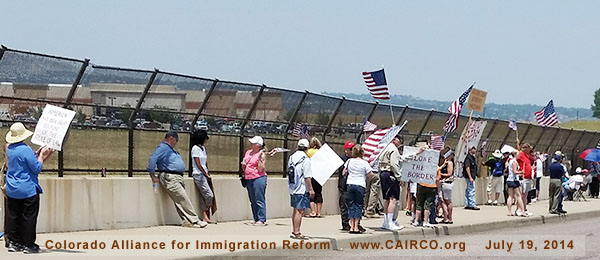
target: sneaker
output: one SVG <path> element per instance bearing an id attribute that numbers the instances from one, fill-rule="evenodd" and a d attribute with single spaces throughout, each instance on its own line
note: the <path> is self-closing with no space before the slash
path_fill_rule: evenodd
<path id="1" fill-rule="evenodd" d="M 351 229 L 349 225 L 347 226 L 343 226 L 342 229 L 344 231 L 350 231 L 350 229 Z"/>
<path id="2" fill-rule="evenodd" d="M 25 247 L 18 243 L 10 241 L 8 246 L 7 248 L 8 252 L 22 252 L 25 248 Z"/>
<path id="3" fill-rule="evenodd" d="M 264 227 L 268 225 L 268 224 L 264 222 L 259 221 L 255 223 L 254 222 L 253 226 L 262 227 Z"/>
<path id="4" fill-rule="evenodd" d="M 400 225 L 395 225 L 395 224 L 391 227 L 389 228 L 392 230 L 399 230 L 404 229 L 404 226 Z"/>
<path id="5" fill-rule="evenodd" d="M 432 228 L 434 227 L 434 225 L 429 223 L 425 223 L 424 222 L 423 227 Z"/>
<path id="6" fill-rule="evenodd" d="M 412 225 L 412 226 L 417 227 L 421 225 L 417 222 L 413 222 Z"/>
<path id="7" fill-rule="evenodd" d="M 398 224 L 400 223 L 396 221 L 398 220 L 394 220 L 392 223 L 396 226 L 403 226 L 400 224 Z"/>
<path id="8" fill-rule="evenodd" d="M 567 213 L 568 212 L 562 209 L 559 209 L 558 212 L 564 214 L 565 214 Z"/>
<path id="9" fill-rule="evenodd" d="M 515 215 L 518 216 L 522 216 L 523 214 L 521 210 L 517 209 L 515 212 Z"/>
<path id="10" fill-rule="evenodd" d="M 492 204 L 492 205 L 497 206 L 498 205 L 498 201 L 496 200 L 494 200 Z"/>
<path id="11" fill-rule="evenodd" d="M 367 230 L 365 228 L 360 225 L 358 225 L 358 228 L 360 233 L 363 233 Z"/>
<path id="12" fill-rule="evenodd" d="M 533 216 L 533 214 L 528 211 L 526 211 L 525 214 L 527 216 Z"/>
<path id="13" fill-rule="evenodd" d="M 488 200 L 487 203 L 489 205 L 493 204 L 492 203 L 492 200 Z"/>
<path id="14" fill-rule="evenodd" d="M 381 228 L 385 230 L 389 230 L 390 228 L 390 227 L 387 222 L 384 222 L 381 227 Z"/>
<path id="15" fill-rule="evenodd" d="M 31 247 L 26 247 L 23 249 L 23 253 L 28 254 L 37 254 L 43 252 L 37 244 L 35 244 Z"/>
<path id="16" fill-rule="evenodd" d="M 530 201 L 533 203 L 535 203 L 537 200 L 537 198 L 534 198 Z"/>
<path id="17" fill-rule="evenodd" d="M 207 226 L 208 224 L 208 223 L 204 221 L 200 221 L 190 226 L 193 228 L 203 228 Z"/>

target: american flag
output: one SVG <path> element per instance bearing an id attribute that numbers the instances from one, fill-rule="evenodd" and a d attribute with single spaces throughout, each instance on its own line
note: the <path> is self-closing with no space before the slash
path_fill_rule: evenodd
<path id="1" fill-rule="evenodd" d="M 431 138 L 431 148 L 435 150 L 441 151 L 443 149 L 444 145 L 444 136 L 440 135 L 432 135 Z"/>
<path id="2" fill-rule="evenodd" d="M 379 70 L 371 72 L 363 72 L 363 78 L 370 93 L 375 99 L 389 100 L 390 96 L 388 91 L 387 84 L 385 76 L 384 69 Z"/>
<path id="3" fill-rule="evenodd" d="M 376 160 L 379 154 L 407 124 L 406 120 L 402 125 L 384 129 L 377 130 L 366 139 L 362 147 L 364 151 L 364 155 L 363 158 L 369 162 L 373 166 L 378 163 Z"/>
<path id="4" fill-rule="evenodd" d="M 510 120 L 509 123 L 508 127 L 513 130 L 516 131 L 517 131 L 517 124 L 515 120 Z"/>
<path id="5" fill-rule="evenodd" d="M 554 108 L 553 102 L 551 99 L 550 101 L 546 107 L 539 111 L 534 113 L 535 116 L 538 123 L 543 126 L 552 126 L 558 123 L 558 119 Z"/>
<path id="6" fill-rule="evenodd" d="M 363 131 L 366 132 L 374 131 L 377 127 L 378 126 L 374 124 L 369 121 L 365 118 L 363 120 Z"/>
<path id="7" fill-rule="evenodd" d="M 458 99 L 457 99 L 449 106 L 448 110 L 450 114 L 450 115 L 443 129 L 445 133 L 450 133 L 456 130 L 457 129 L 458 121 L 462 107 L 466 101 L 474 85 L 473 83 Z"/>
<path id="8" fill-rule="evenodd" d="M 308 139 L 310 136 L 310 126 L 298 123 L 295 123 L 294 130 L 293 128 L 292 135 L 294 136 Z"/>

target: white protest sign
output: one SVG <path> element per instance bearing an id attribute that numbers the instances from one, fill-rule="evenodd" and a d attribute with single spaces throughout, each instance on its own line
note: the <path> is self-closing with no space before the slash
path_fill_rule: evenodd
<path id="1" fill-rule="evenodd" d="M 77 112 L 47 104 L 44 109 L 35 129 L 34 134 L 31 140 L 32 143 L 42 146 L 46 146 L 55 150 L 61 150 L 64 138 L 76 113 Z"/>
<path id="2" fill-rule="evenodd" d="M 458 159 L 456 160 L 455 167 L 455 171 L 454 175 L 457 177 L 462 177 L 463 167 L 463 163 L 470 148 L 473 147 L 477 147 L 487 123 L 487 121 L 471 121 L 464 130 L 462 137 L 459 141 L 456 150 L 459 154 L 456 155 Z"/>
<path id="3" fill-rule="evenodd" d="M 417 155 L 416 155 L 414 159 L 406 161 L 402 163 L 402 172 L 401 181 L 407 182 L 411 181 L 415 183 L 431 184 L 435 184 L 437 175 L 437 170 L 439 159 L 439 151 L 431 149 L 428 149 Z M 409 146 L 404 146 L 403 151 L 404 154 L 416 154 L 420 148 Z"/>
<path id="4" fill-rule="evenodd" d="M 313 179 L 323 186 L 326 182 L 337 169 L 344 163 L 342 159 L 325 143 L 311 158 L 311 168 Z"/>

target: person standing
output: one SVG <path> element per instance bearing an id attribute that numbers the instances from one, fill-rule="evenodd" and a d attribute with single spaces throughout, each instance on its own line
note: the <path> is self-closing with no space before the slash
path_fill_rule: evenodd
<path id="1" fill-rule="evenodd" d="M 300 231 L 301 224 L 304 210 L 310 208 L 310 198 L 315 197 L 315 192 L 313 189 L 311 179 L 312 179 L 310 159 L 307 155 L 306 152 L 309 146 L 309 143 L 307 139 L 299 139 L 297 147 L 297 151 L 288 159 L 288 182 L 292 212 L 292 224 L 293 230 L 290 237 L 296 239 L 307 239 Z"/>
<path id="2" fill-rule="evenodd" d="M 489 176 L 492 178 L 491 181 L 490 189 L 488 193 L 488 204 L 496 206 L 498 204 L 498 200 L 500 195 L 503 191 L 503 185 L 504 163 L 502 160 L 502 154 L 499 149 L 492 154 L 493 158 L 491 158 L 487 161 L 483 163 L 484 166 L 488 166 L 489 172 Z M 494 199 L 492 202 L 492 198 Z"/>
<path id="3" fill-rule="evenodd" d="M 312 186 L 315 192 L 314 196 L 310 198 L 310 214 L 305 217 L 317 218 L 321 218 L 321 212 L 323 204 L 322 187 L 314 178 L 311 178 Z M 316 137 L 312 137 L 310 141 L 310 146 L 308 150 L 304 153 L 310 158 L 320 149 L 322 145 L 320 141 Z"/>
<path id="4" fill-rule="evenodd" d="M 567 213 L 562 208 L 562 179 L 565 175 L 565 171 L 563 166 L 561 165 L 562 155 L 555 155 L 554 159 L 553 159 L 548 168 L 550 177 L 549 190 L 549 213 L 554 214 Z"/>
<path id="5" fill-rule="evenodd" d="M 354 234 L 363 233 L 358 227 L 360 219 L 362 216 L 362 212 L 364 200 L 364 196 L 366 185 L 366 180 L 368 176 L 372 174 L 372 169 L 368 162 L 363 159 L 364 151 L 360 144 L 355 144 L 352 149 L 352 158 L 348 159 L 345 164 L 345 168 L 343 174 L 348 176 L 347 178 L 348 204 L 348 214 L 350 221 L 350 233 Z"/>
<path id="6" fill-rule="evenodd" d="M 523 202 L 523 209 L 526 211 L 521 213 L 528 216 L 532 216 L 533 215 L 529 212 L 527 210 L 528 195 L 532 188 L 532 184 L 534 176 L 533 175 L 532 160 L 533 162 L 532 148 L 529 143 L 524 143 L 517 159 L 520 168 L 523 172 L 523 179 L 521 182 L 521 195 Z"/>
<path id="7" fill-rule="evenodd" d="M 208 134 L 205 130 L 197 130 L 192 133 L 191 138 L 192 147 L 191 152 L 191 156 L 193 160 L 193 166 L 192 175 L 194 182 L 200 193 L 200 212 L 202 212 L 202 218 L 204 222 L 213 223 L 210 219 L 210 209 L 213 205 L 214 199 L 214 193 L 208 181 L 211 179 L 207 165 L 207 152 L 204 144 L 209 139 Z"/>
<path id="8" fill-rule="evenodd" d="M 475 189 L 474 182 L 477 176 L 478 169 L 476 159 L 474 155 L 476 154 L 476 147 L 472 146 L 469 151 L 463 163 L 463 173 L 465 180 L 466 184 L 465 199 L 465 209 L 474 210 L 480 210 L 480 208 L 476 207 L 475 195 L 476 191 Z"/>
<path id="9" fill-rule="evenodd" d="M 249 225 L 258 226 L 266 226 L 266 201 L 265 196 L 267 183 L 266 164 L 266 157 L 264 149 L 264 142 L 262 137 L 258 136 L 255 136 L 249 140 L 251 147 L 245 153 L 243 161 L 241 163 L 244 173 L 244 181 L 245 179 L 253 216 L 253 222 L 248 223 Z"/>
<path id="10" fill-rule="evenodd" d="M 441 195 L 443 215 L 443 219 L 442 224 L 453 224 L 453 220 L 452 216 L 453 210 L 452 201 L 452 193 L 454 177 L 453 175 L 454 171 L 454 153 L 452 150 L 448 150 L 444 155 L 444 161 L 441 167 L 440 173 L 441 173 L 440 179 L 441 187 Z"/>
<path id="11" fill-rule="evenodd" d="M 521 191 L 520 187 L 521 183 L 518 178 L 524 174 L 518 163 L 519 152 L 515 150 L 512 153 L 511 159 L 509 159 L 508 166 L 508 170 L 507 185 L 508 189 L 509 197 L 506 203 L 508 211 L 507 216 L 514 216 L 512 209 L 512 205 L 516 204 L 518 209 L 516 215 L 518 216 L 527 217 L 527 215 L 522 213 L 526 211 L 524 211 L 524 204 L 522 200 Z"/>
<path id="12" fill-rule="evenodd" d="M 345 167 L 345 163 L 348 159 L 352 158 L 352 148 L 355 144 L 351 141 L 347 141 L 344 145 L 344 153 L 341 158 L 344 162 L 344 164 L 338 168 L 338 177 L 339 205 L 341 218 L 342 230 L 346 231 L 350 231 L 350 227 L 348 213 L 348 208 L 347 178 L 348 176 L 343 174 Z M 364 232 L 365 230 L 359 223 L 358 227 L 361 232 Z"/>
<path id="13" fill-rule="evenodd" d="M 35 153 L 24 141 L 33 135 L 33 132 L 27 130 L 22 123 L 14 123 L 6 135 L 5 139 L 7 144 L 6 153 L 6 162 L 7 166 L 5 191 L 6 193 L 6 200 L 5 225 L 6 239 L 9 241 L 8 252 L 40 253 L 42 251 L 36 243 L 36 229 L 39 210 L 39 196 L 43 191 L 39 184 L 38 177 L 43 167 L 43 163 L 54 151 L 46 147 L 41 147 Z"/>
<path id="14" fill-rule="evenodd" d="M 437 189 L 441 175 L 441 168 L 438 167 L 434 184 L 418 183 L 417 186 L 417 203 L 416 208 L 415 221 L 411 224 L 414 226 L 418 226 L 421 224 L 418 222 L 421 218 L 421 214 L 423 213 L 423 220 L 422 227 L 433 227 L 431 216 L 436 214 L 432 210 L 432 206 L 434 206 L 435 199 L 437 195 Z"/>
<path id="15" fill-rule="evenodd" d="M 188 227 L 201 228 L 206 227 L 207 223 L 199 219 L 191 202 L 185 190 L 184 180 L 183 175 L 185 171 L 185 164 L 180 154 L 175 149 L 179 139 L 177 131 L 170 131 L 166 133 L 164 140 L 156 147 L 149 159 L 147 170 L 152 180 L 155 185 L 160 184 L 167 192 L 170 197 L 173 201 L 178 214 L 182 222 L 182 226 Z M 158 170 L 158 176 L 154 175 L 157 168 Z"/>
<path id="16" fill-rule="evenodd" d="M 383 229 L 394 230 L 398 230 L 404 228 L 404 227 L 395 223 L 393 219 L 396 206 L 401 192 L 400 189 L 400 179 L 402 174 L 401 169 L 402 168 L 401 164 L 406 161 L 414 158 L 418 154 L 425 150 L 423 146 L 416 154 L 407 154 L 401 155 L 399 149 L 403 144 L 403 139 L 401 136 L 397 135 L 384 149 L 379 156 L 379 168 L 383 199 L 385 200 L 384 205 L 384 218 L 382 226 Z"/>
<path id="17" fill-rule="evenodd" d="M 535 184 L 536 194 L 535 198 L 532 199 L 532 202 L 536 202 L 538 200 L 541 187 L 540 184 L 541 179 L 543 176 L 543 172 L 544 170 L 542 156 L 540 152 L 536 152 L 535 155 L 535 161 L 534 165 L 535 173 Z"/>
<path id="18" fill-rule="evenodd" d="M 592 162 L 590 175 L 592 176 L 592 181 L 590 185 L 590 197 L 593 198 L 598 198 L 600 189 L 599 174 L 600 168 L 598 162 Z"/>

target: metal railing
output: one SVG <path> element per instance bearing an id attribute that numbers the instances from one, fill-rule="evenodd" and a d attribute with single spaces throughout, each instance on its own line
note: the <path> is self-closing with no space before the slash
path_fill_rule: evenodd
<path id="1" fill-rule="evenodd" d="M 363 117 L 382 127 L 408 120 L 409 124 L 402 132 L 406 142 L 413 143 L 432 134 L 440 134 L 448 115 L 444 112 L 414 108 L 407 106 L 392 106 L 397 122 L 391 122 L 387 105 L 304 91 L 289 90 L 270 86 L 219 80 L 162 71 L 133 69 L 96 65 L 88 59 L 75 59 L 1 47 L 0 51 L 0 81 L 7 82 L 0 85 L 0 106 L 10 115 L 0 121 L 7 124 L 18 121 L 31 125 L 35 124 L 35 115 L 44 104 L 51 103 L 78 111 L 78 117 L 65 141 L 64 150 L 52 161 L 45 165 L 47 172 L 57 172 L 60 178 L 66 173 L 84 173 L 105 171 L 111 173 L 126 172 L 130 177 L 137 173 L 145 172 L 145 163 L 166 129 L 156 128 L 163 126 L 179 130 L 182 134 L 180 150 L 191 170 L 189 135 L 196 126 L 208 129 L 212 137 L 208 147 L 211 154 L 209 161 L 214 173 L 240 173 L 244 151 L 248 146 L 247 137 L 262 135 L 269 146 L 293 148 L 298 137 L 291 135 L 295 122 L 312 127 L 311 133 L 340 152 L 346 140 L 358 142 L 365 138 L 362 129 Z M 519 129 L 523 129 L 521 141 L 530 143 L 538 150 L 545 152 L 560 150 L 569 155 L 575 165 L 584 164 L 576 155 L 585 148 L 595 146 L 599 139 L 598 132 L 584 131 L 554 127 L 542 127 L 528 123 L 518 123 Z M 516 145 L 507 120 L 476 118 L 489 121 L 482 139 L 488 139 L 486 148 L 489 153 L 505 144 Z M 284 153 L 270 158 L 267 167 L 267 172 L 285 174 L 288 155 Z M 446 144 L 455 148 L 467 118 L 461 116 L 459 128 L 447 137 Z M 161 121 L 172 123 L 156 124 Z"/>

